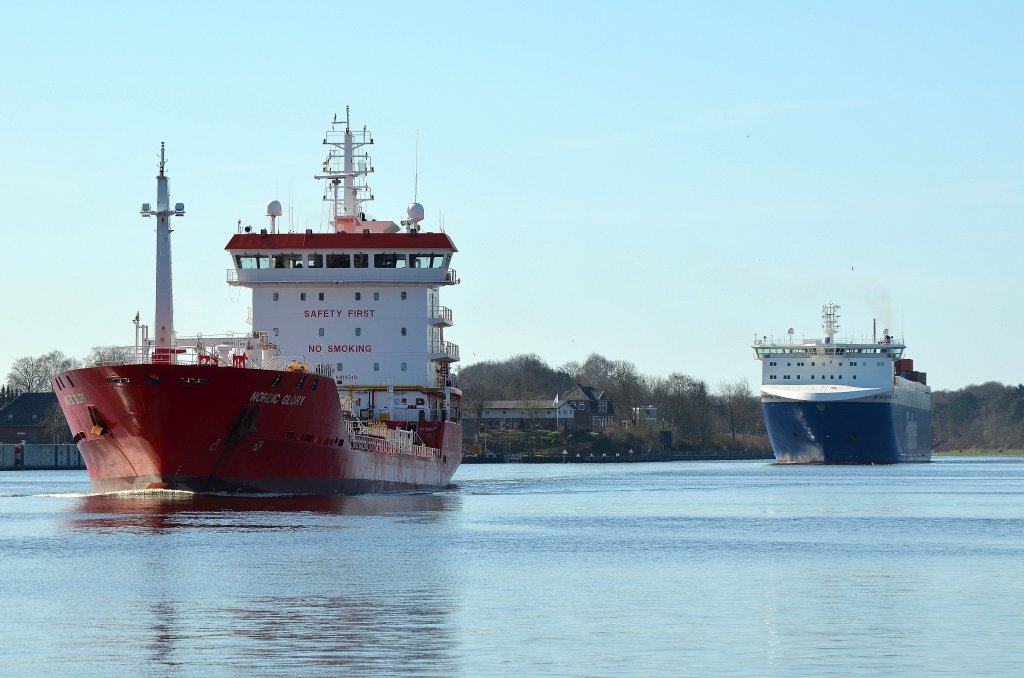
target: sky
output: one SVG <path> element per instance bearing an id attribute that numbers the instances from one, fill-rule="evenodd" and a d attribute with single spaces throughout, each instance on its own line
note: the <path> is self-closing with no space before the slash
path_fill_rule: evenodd
<path id="1" fill-rule="evenodd" d="M 288 228 L 325 230 L 327 210 L 315 175 L 326 152 L 320 142 L 331 118 L 350 105 L 354 122 L 374 134 L 371 217 L 398 221 L 413 198 L 418 141 L 418 199 L 426 208 L 428 231 L 442 224 L 459 249 L 453 263 L 462 284 L 441 291 L 456 320 L 445 336 L 460 346 L 463 365 L 535 352 L 554 367 L 596 352 L 657 376 L 680 372 L 718 384 L 760 380 L 751 345 L 755 337 L 819 337 L 821 305 L 840 304 L 840 336 L 871 337 L 873 319 L 902 339 L 935 390 L 988 382 L 1024 383 L 1024 360 L 1002 349 L 1023 336 L 1024 161 L 1024 2 L 551 2 L 538 3 L 195 3 L 19 3 L 5 10 L 0 117 L 0 380 L 16 359 L 57 350 L 83 359 L 94 346 L 132 344 L 135 311 L 153 322 L 155 223 L 138 216 L 141 202 L 154 202 L 159 142 L 166 142 L 172 202 L 185 202 L 187 216 L 173 220 L 175 326 L 182 334 L 246 331 L 247 291 L 226 285 L 227 242 L 239 223 L 263 226 L 266 201 L 281 199 Z"/>

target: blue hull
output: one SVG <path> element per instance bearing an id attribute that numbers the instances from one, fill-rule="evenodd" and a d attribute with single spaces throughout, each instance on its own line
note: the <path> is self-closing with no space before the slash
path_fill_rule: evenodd
<path id="1" fill-rule="evenodd" d="M 783 463 L 888 464 L 930 460 L 931 440 L 930 411 L 891 403 L 849 402 L 788 402 L 764 402 L 762 407 L 767 430 L 776 460 Z"/>

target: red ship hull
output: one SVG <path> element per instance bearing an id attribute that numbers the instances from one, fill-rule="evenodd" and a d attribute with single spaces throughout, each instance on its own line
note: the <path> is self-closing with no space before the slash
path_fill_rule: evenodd
<path id="1" fill-rule="evenodd" d="M 141 364 L 73 370 L 53 377 L 54 387 L 88 469 L 94 493 L 156 488 L 208 492 L 282 493 L 319 495 L 428 490 L 446 487 L 461 461 L 462 426 L 452 421 L 428 421 L 410 424 L 423 444 L 414 454 L 397 450 L 380 439 L 352 436 L 332 378 L 301 372 L 186 365 Z"/>

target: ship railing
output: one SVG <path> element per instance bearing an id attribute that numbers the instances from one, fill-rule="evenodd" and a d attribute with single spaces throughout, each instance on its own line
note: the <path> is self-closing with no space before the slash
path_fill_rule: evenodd
<path id="1" fill-rule="evenodd" d="M 445 271 L 444 280 L 445 283 L 454 284 L 459 284 L 460 280 L 455 269 L 449 269 Z"/>
<path id="2" fill-rule="evenodd" d="M 449 357 L 455 361 L 459 360 L 459 346 L 451 342 L 435 340 L 430 340 L 428 343 L 428 353 L 437 354 Z"/>
<path id="3" fill-rule="evenodd" d="M 96 352 L 90 361 L 93 366 L 108 366 L 154 364 L 202 365 L 228 367 L 245 367 L 252 366 L 246 353 L 244 342 L 235 341 L 229 344 L 215 343 L 220 340 L 211 340 L 212 346 L 180 344 L 168 349 L 163 349 L 149 345 L 114 347 L 104 347 Z M 217 347 L 228 347 L 224 351 Z"/>
<path id="4" fill-rule="evenodd" d="M 450 308 L 442 306 L 432 306 L 430 309 L 430 319 L 443 321 L 449 324 L 452 324 L 453 316 L 452 311 Z"/>
<path id="5" fill-rule="evenodd" d="M 440 450 L 416 443 L 417 438 L 414 432 L 400 429 L 387 429 L 384 436 L 377 435 L 377 430 L 370 428 L 377 426 L 373 423 L 367 424 L 357 419 L 350 419 L 345 422 L 352 450 L 368 452 L 378 454 L 395 455 L 400 454 L 413 456 L 426 459 L 440 459 Z"/>
<path id="6" fill-rule="evenodd" d="M 227 269 L 226 282 L 229 284 L 236 284 L 238 281 L 238 273 L 237 269 L 233 268 Z"/>

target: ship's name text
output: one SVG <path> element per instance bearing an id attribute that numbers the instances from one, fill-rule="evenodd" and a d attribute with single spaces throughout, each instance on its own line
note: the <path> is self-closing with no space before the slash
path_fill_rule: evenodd
<path id="1" fill-rule="evenodd" d="M 301 406 L 306 398 L 304 395 L 283 395 L 279 393 L 271 393 L 258 391 L 253 393 L 250 399 L 250 403 L 267 404 L 279 404 L 289 406 Z"/>

